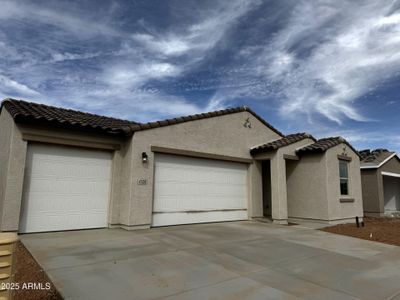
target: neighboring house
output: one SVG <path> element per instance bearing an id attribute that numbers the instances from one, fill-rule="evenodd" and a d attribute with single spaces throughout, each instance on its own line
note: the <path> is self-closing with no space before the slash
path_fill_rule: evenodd
<path id="1" fill-rule="evenodd" d="M 362 185 L 364 208 L 365 215 L 377 216 L 381 216 L 400 213 L 400 158 L 395 152 L 391 152 L 385 149 L 377 149 L 372 151 L 368 150 L 359 151 L 362 157 L 361 164 Z"/>
<path id="2" fill-rule="evenodd" d="M 347 222 L 356 216 L 362 216 L 361 184 L 358 153 L 342 138 L 330 138 L 317 141 L 309 135 L 299 134 L 285 136 L 247 107 L 229 109 L 143 124 L 17 100 L 7 99 L 2 102 L 0 118 L 0 230 L 5 231 L 34 232 L 107 227 L 121 227 L 127 229 L 136 229 L 178 224 L 241 220 L 270 216 L 275 222 L 286 223 L 289 217 L 318 220 L 330 223 Z"/>

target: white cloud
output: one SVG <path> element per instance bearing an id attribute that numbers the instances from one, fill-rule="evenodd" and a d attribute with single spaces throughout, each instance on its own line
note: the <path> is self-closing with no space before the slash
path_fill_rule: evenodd
<path id="1" fill-rule="evenodd" d="M 10 78 L 0 74 L 0 91 L 3 93 L 9 93 L 10 95 L 23 96 L 31 97 L 32 96 L 36 96 L 40 95 L 40 93 L 31 88 L 24 84 L 18 82 Z"/>
<path id="2" fill-rule="evenodd" d="M 50 62 L 60 62 L 72 60 L 77 60 L 88 59 L 96 57 L 102 55 L 99 53 L 89 53 L 79 54 L 73 53 L 66 52 L 62 53 L 55 53 L 51 54 L 52 60 L 51 58 Z"/>
<path id="3" fill-rule="evenodd" d="M 318 113 L 337 123 L 341 123 L 344 117 L 360 121 L 367 120 L 354 108 L 353 101 L 369 92 L 400 69 L 400 12 L 394 12 L 390 15 L 386 15 L 392 5 L 392 1 L 365 1 L 362 5 L 358 2 L 352 1 L 301 1 L 296 7 L 287 25 L 268 43 L 256 61 L 261 68 L 257 68 L 260 74 L 280 87 L 276 92 L 277 97 L 283 97 L 280 111 L 283 116 L 289 117 L 297 113 L 309 114 Z M 296 45 L 300 42 L 305 49 L 296 50 Z M 301 51 L 310 53 L 298 53 Z"/>
<path id="4" fill-rule="evenodd" d="M 103 75 L 104 82 L 112 86 L 117 87 L 133 88 L 137 88 L 141 85 L 152 79 L 156 79 L 160 80 L 165 78 L 172 77 L 179 75 L 181 71 L 180 68 L 172 64 L 163 62 L 152 62 L 146 61 L 144 62 L 128 63 L 124 65 L 110 66 L 110 68 L 105 68 Z"/>
<path id="5" fill-rule="evenodd" d="M 194 63 L 204 57 L 210 49 L 223 39 L 229 29 L 244 15 L 259 5 L 261 1 L 239 0 L 230 1 L 228 5 L 216 2 L 212 8 L 204 11 L 198 11 L 198 22 L 195 22 L 184 29 L 177 27 L 173 31 L 166 33 L 162 32 L 153 34 L 141 33 L 137 33 L 133 35 L 133 39 L 138 42 L 149 51 L 167 58 L 185 55 L 189 55 L 189 62 Z"/>
<path id="6" fill-rule="evenodd" d="M 121 36 L 121 32 L 118 31 L 107 25 L 99 20 L 94 21 L 89 19 L 87 13 L 81 16 L 70 14 L 66 8 L 54 9 L 50 8 L 50 5 L 36 5 L 32 2 L 23 1 L 19 1 L 1 0 L 0 20 L 9 20 L 32 21 L 41 24 L 45 24 L 55 26 L 60 29 L 73 34 L 78 37 L 85 37 L 97 35 L 110 36 Z"/>
<path id="7" fill-rule="evenodd" d="M 138 33 L 133 35 L 133 39 L 140 43 L 144 46 L 149 50 L 156 53 L 161 53 L 167 56 L 178 56 L 184 54 L 191 49 L 191 45 L 186 41 L 176 36 L 172 36 L 166 37 L 162 39 L 156 37 L 152 35 L 142 33 Z"/>
<path id="8" fill-rule="evenodd" d="M 262 43 L 248 45 L 237 51 L 237 59 L 246 67 L 225 76 L 237 84 L 231 90 L 221 89 L 212 97 L 226 102 L 235 98 L 247 98 L 264 101 L 266 106 L 271 107 L 271 99 L 279 105 L 279 113 L 285 119 L 307 119 L 311 124 L 321 115 L 341 125 L 345 119 L 367 122 L 370 118 L 361 114 L 354 104 L 364 95 L 372 92 L 388 80 L 399 74 L 400 66 L 400 12 L 392 9 L 392 1 L 365 1 L 361 4 L 355 1 L 346 0 L 338 1 L 334 0 L 328 1 L 309 1 L 287 2 L 288 18 L 279 29 Z M 254 79 L 253 83 L 244 87 L 240 84 L 246 76 Z"/>

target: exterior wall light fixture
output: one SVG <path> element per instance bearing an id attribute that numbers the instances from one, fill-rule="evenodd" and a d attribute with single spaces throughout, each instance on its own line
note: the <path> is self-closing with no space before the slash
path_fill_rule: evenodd
<path id="1" fill-rule="evenodd" d="M 148 161 L 148 156 L 146 152 L 142 152 L 142 163 L 147 163 Z"/>

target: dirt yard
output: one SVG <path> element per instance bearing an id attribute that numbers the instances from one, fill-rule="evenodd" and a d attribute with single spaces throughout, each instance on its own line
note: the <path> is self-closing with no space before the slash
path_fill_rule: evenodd
<path id="1" fill-rule="evenodd" d="M 14 292 L 14 300 L 58 300 L 62 299 L 58 292 L 45 273 L 37 263 L 21 242 L 19 242 L 17 246 L 16 253 L 16 268 L 14 280 L 15 283 L 19 283 L 20 288 Z M 25 282 L 25 286 L 29 283 L 42 283 L 43 287 L 46 287 L 46 284 L 50 284 L 50 289 L 33 290 L 31 289 L 21 289 Z"/>
<path id="2" fill-rule="evenodd" d="M 332 233 L 350 236 L 359 238 L 393 245 L 400 246 L 400 218 L 364 218 L 365 227 L 357 228 L 356 224 L 343 224 L 324 228 L 320 230 Z"/>

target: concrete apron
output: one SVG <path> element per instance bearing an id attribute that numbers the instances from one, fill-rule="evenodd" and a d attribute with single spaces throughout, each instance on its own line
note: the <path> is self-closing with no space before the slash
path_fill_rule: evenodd
<path id="1" fill-rule="evenodd" d="M 400 299 L 400 247 L 393 246 L 337 235 L 297 226 L 285 226 L 251 221 L 175 226 L 136 231 L 126 231 L 119 229 L 107 229 L 21 235 L 22 241 L 51 278 L 65 299 Z"/>

